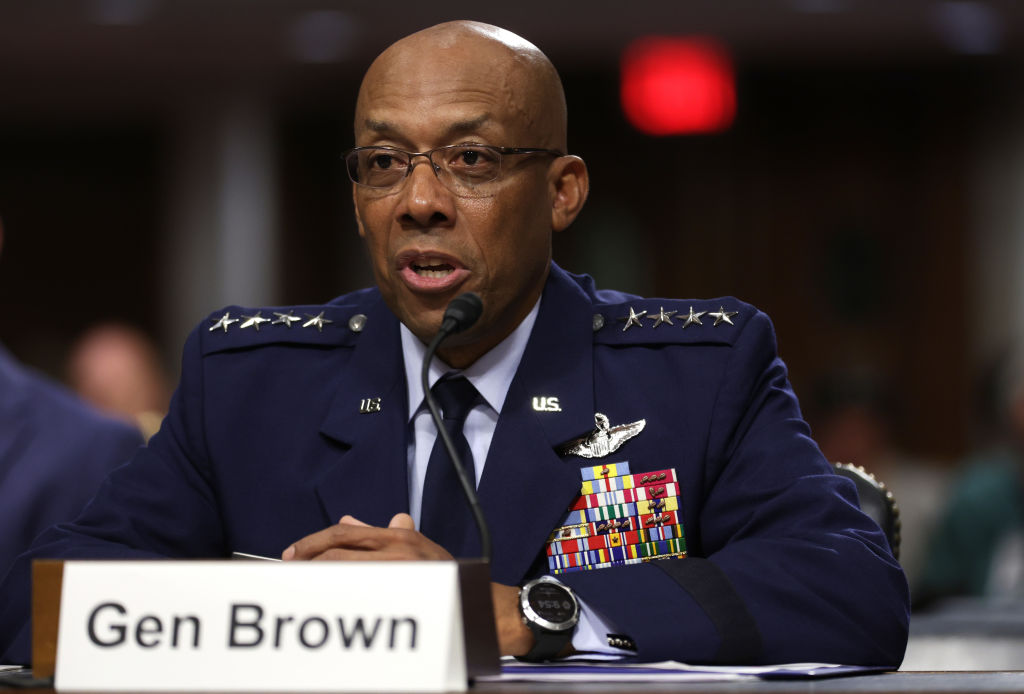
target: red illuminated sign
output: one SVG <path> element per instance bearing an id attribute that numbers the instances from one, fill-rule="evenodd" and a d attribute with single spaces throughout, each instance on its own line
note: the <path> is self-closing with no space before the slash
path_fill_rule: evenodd
<path id="1" fill-rule="evenodd" d="M 736 104 L 734 71 L 727 51 L 714 40 L 703 38 L 646 37 L 636 41 L 623 53 L 621 69 L 621 98 L 624 111 L 630 123 L 640 131 L 653 135 L 668 135 L 719 132 L 729 128 L 735 116 Z"/>

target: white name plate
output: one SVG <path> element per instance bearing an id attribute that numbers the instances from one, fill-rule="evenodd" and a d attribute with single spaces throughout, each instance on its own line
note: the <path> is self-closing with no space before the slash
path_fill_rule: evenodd
<path id="1" fill-rule="evenodd" d="M 458 567 L 454 562 L 362 563 L 310 562 L 285 563 L 222 561 L 69 561 L 64 564 L 55 676 L 55 689 L 73 691 L 399 691 L 422 692 L 464 691 L 467 687 L 466 653 L 459 595 Z"/>

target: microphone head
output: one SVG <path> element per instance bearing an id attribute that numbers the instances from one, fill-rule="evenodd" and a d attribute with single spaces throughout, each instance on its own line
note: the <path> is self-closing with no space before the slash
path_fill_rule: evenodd
<path id="1" fill-rule="evenodd" d="M 445 311 L 442 326 L 443 330 L 447 328 L 446 332 L 450 334 L 461 332 L 475 324 L 482 314 L 483 306 L 481 298 L 475 292 L 465 292 L 451 301 Z"/>

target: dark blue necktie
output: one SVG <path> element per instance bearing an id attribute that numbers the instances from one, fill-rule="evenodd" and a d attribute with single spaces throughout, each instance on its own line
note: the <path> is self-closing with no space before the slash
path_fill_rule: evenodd
<path id="1" fill-rule="evenodd" d="M 478 532 L 470 507 L 440 434 L 436 439 L 429 459 L 424 486 L 420 528 L 422 533 L 443 547 L 456 558 L 478 555 L 480 551 Z M 449 434 L 471 482 L 475 486 L 475 470 L 471 451 L 463 432 L 463 424 L 468 413 L 480 399 L 478 391 L 464 376 L 439 380 L 431 390 L 441 410 L 443 423 Z"/>

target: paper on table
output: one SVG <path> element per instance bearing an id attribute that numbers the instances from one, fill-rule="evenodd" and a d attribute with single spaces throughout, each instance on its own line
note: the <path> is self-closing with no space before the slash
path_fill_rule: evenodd
<path id="1" fill-rule="evenodd" d="M 706 681 L 781 678 L 815 678 L 881 672 L 889 668 L 855 666 L 821 663 L 794 663 L 763 666 L 725 666 L 693 665 L 670 661 L 650 663 L 594 662 L 567 661 L 537 664 L 519 662 L 511 658 L 502 658 L 502 674 L 477 678 L 481 681 L 580 682 L 617 682 L 650 681 L 674 682 L 681 681 Z"/>

